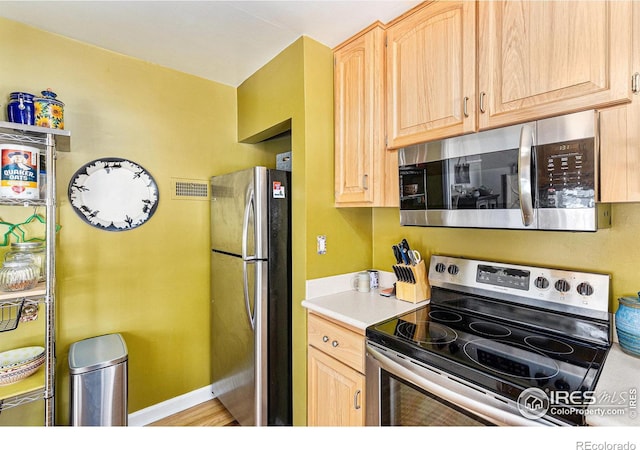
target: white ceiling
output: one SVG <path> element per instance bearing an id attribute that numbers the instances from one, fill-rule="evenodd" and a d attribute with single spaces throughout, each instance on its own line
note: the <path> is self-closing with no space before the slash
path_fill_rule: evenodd
<path id="1" fill-rule="evenodd" d="M 420 2 L 391 0 L 381 1 L 340 1 L 318 0 L 274 1 L 75 1 L 1 1 L 0 16 L 116 52 L 236 87 L 303 34 L 331 48 L 377 20 L 386 23 Z"/>

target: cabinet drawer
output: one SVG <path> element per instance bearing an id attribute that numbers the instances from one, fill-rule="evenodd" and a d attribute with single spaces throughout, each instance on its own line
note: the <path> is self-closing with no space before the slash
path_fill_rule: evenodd
<path id="1" fill-rule="evenodd" d="M 312 314 L 308 314 L 308 344 L 322 351 L 358 371 L 364 374 L 364 336 L 358 334 L 329 321 Z"/>

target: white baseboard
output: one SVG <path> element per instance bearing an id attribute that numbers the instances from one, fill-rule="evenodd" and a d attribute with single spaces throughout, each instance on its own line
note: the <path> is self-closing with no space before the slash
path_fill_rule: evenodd
<path id="1" fill-rule="evenodd" d="M 196 405 L 214 398 L 210 384 L 201 388 L 170 399 L 135 412 L 128 415 L 128 426 L 137 427 L 141 427 Z"/>

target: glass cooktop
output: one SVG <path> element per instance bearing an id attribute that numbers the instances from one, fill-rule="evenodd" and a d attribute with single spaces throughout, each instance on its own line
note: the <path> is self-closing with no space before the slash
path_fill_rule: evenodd
<path id="1" fill-rule="evenodd" d="M 548 312 L 440 290 L 440 300 L 414 311 L 371 326 L 365 331 L 369 340 L 418 361 L 444 371 L 515 401 L 523 390 L 530 387 L 537 387 L 548 393 L 552 391 L 586 391 L 594 388 L 609 346 L 572 338 L 572 328 L 584 332 L 584 327 L 594 327 L 590 332 L 597 335 L 602 331 L 598 325 Z M 522 317 L 534 320 L 529 323 L 522 323 Z"/>

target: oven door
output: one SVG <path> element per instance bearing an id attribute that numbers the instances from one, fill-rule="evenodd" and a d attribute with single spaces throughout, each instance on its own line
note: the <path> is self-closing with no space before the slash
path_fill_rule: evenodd
<path id="1" fill-rule="evenodd" d="M 405 425 L 428 426 L 448 426 L 516 425 L 527 426 L 554 425 L 545 421 L 534 421 L 527 419 L 519 413 L 515 404 L 471 385 L 467 385 L 463 381 L 417 362 L 371 342 L 367 342 L 366 353 L 367 395 L 366 410 L 366 424 L 370 426 L 401 426 Z"/>

